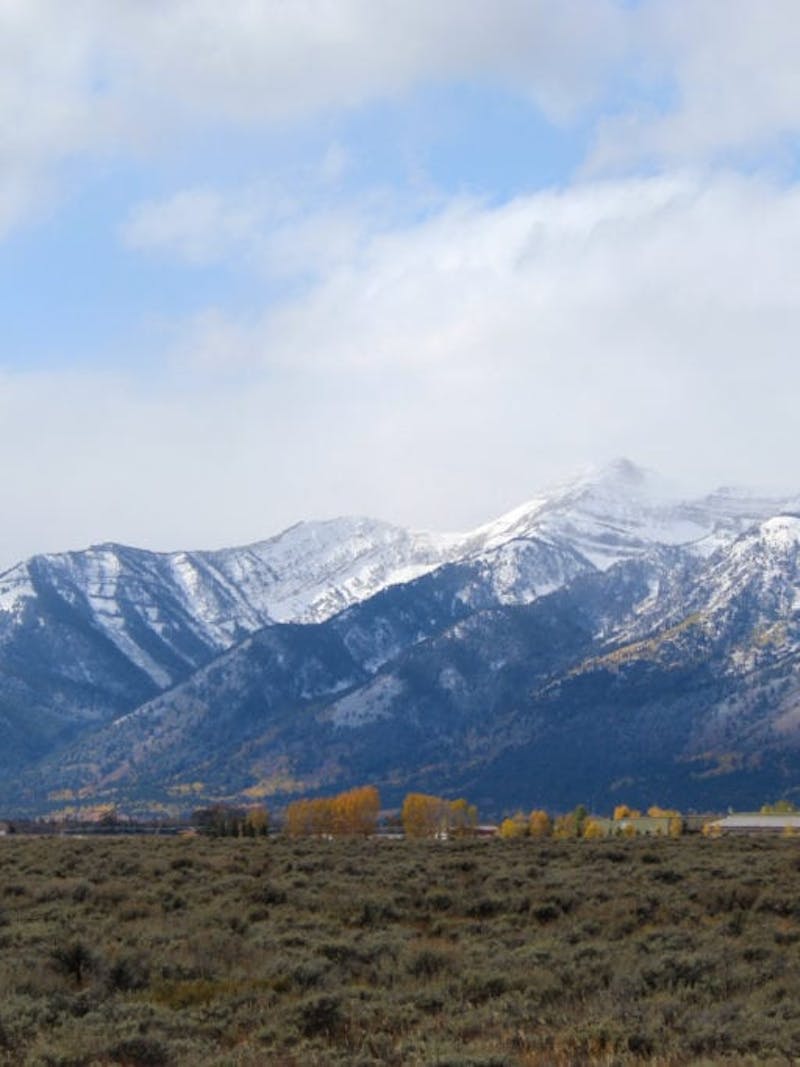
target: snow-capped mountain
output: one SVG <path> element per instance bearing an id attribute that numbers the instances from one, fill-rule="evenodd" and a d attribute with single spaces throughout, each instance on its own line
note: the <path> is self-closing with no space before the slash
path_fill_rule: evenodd
<path id="1" fill-rule="evenodd" d="M 435 534 L 410 531 L 375 520 L 352 518 L 300 523 L 271 539 L 245 547 L 211 551 L 156 553 L 113 544 L 98 545 L 81 552 L 38 556 L 0 575 L 0 649 L 15 630 L 57 603 L 101 635 L 158 688 L 167 687 L 245 635 L 273 622 L 318 622 L 390 586 L 408 582 L 448 562 L 477 561 L 489 572 L 501 603 L 526 603 L 595 568 L 604 569 L 620 560 L 647 553 L 658 545 L 680 545 L 699 552 L 727 543 L 750 524 L 786 509 L 785 501 L 744 500 L 725 493 L 687 504 L 668 499 L 658 478 L 623 459 L 549 491 L 496 520 L 464 534 Z"/>
<path id="2" fill-rule="evenodd" d="M 753 531 L 707 561 L 669 547 L 579 576 L 563 588 L 523 606 L 497 606 L 477 564 L 454 564 L 354 606 L 326 622 L 302 626 L 275 625 L 242 642 L 178 686 L 46 762 L 16 793 L 33 795 L 45 788 L 128 805 L 183 796 L 187 783 L 202 783 L 205 796 L 278 796 L 339 789 L 359 781 L 375 782 L 390 804 L 410 789 L 466 793 L 488 811 L 521 804 L 570 807 L 581 800 L 608 808 L 625 782 L 625 798 L 637 803 L 665 802 L 679 806 L 756 802 L 800 786 L 800 643 L 784 640 L 783 623 L 796 579 L 788 576 L 777 599 L 773 583 L 762 583 L 757 552 L 744 562 Z M 734 571 L 747 587 L 745 608 L 729 612 L 738 602 L 730 577 Z M 683 615 L 672 614 L 682 598 Z"/>
<path id="3" fill-rule="evenodd" d="M 759 497 L 744 490 L 723 489 L 697 500 L 684 500 L 665 479 L 622 458 L 603 467 L 590 469 L 566 483 L 554 486 L 529 502 L 476 531 L 469 542 L 479 553 L 518 538 L 535 538 L 569 546 L 598 569 L 606 569 L 618 561 L 646 553 L 656 546 L 679 546 L 706 556 L 757 522 L 800 506 L 797 499 Z"/>
<path id="4" fill-rule="evenodd" d="M 376 521 L 357 519 L 298 524 L 273 539 L 245 547 L 204 552 L 155 553 L 113 544 L 98 545 L 81 552 L 38 556 L 0 576 L 0 627 L 22 617 L 33 602 L 58 600 L 81 612 L 84 618 L 161 688 L 173 683 L 186 667 L 196 667 L 212 652 L 224 649 L 245 635 L 275 621 L 319 621 L 386 586 L 407 581 L 448 560 L 451 539 L 413 533 Z"/>
<path id="5" fill-rule="evenodd" d="M 119 783 L 126 777 L 103 752 L 103 726 L 123 716 L 110 751 L 152 752 L 146 733 L 159 723 L 159 745 L 176 738 L 180 763 L 204 763 L 201 738 L 214 747 L 221 771 L 235 764 L 251 787 L 256 772 L 233 761 L 226 746 L 262 734 L 259 715 L 280 716 L 267 733 L 333 730 L 339 778 L 307 765 L 299 781 L 340 784 L 362 764 L 348 765 L 342 738 L 373 734 L 379 750 L 403 751 L 412 766 L 409 738 L 426 750 L 420 725 L 449 721 L 456 737 L 469 721 L 473 759 L 484 742 L 492 750 L 530 735 L 524 709 L 534 689 L 547 707 L 555 691 L 572 692 L 599 671 L 622 677 L 634 663 L 656 678 L 654 664 L 714 663 L 714 671 L 737 675 L 794 654 L 797 647 L 798 503 L 721 490 L 698 500 L 683 501 L 655 475 L 622 460 L 541 493 L 503 517 L 463 534 L 416 533 L 373 520 L 352 518 L 300 523 L 274 538 L 243 548 L 159 554 L 107 543 L 81 552 L 35 557 L 0 576 L 0 764 L 8 768 L 40 759 L 79 739 L 67 762 L 74 768 L 92 751 Z M 173 756 L 153 758 L 153 772 L 178 774 Z M 301 707 L 321 709 L 310 724 Z M 383 766 L 375 751 L 366 764 Z M 265 751 L 262 766 L 276 766 Z M 88 739 L 99 728 L 98 747 Z"/>

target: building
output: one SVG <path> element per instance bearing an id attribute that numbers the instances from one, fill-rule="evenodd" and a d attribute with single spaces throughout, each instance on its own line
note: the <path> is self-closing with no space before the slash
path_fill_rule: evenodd
<path id="1" fill-rule="evenodd" d="M 678 816 L 631 816 L 618 819 L 613 819 L 592 817 L 592 821 L 600 826 L 606 836 L 660 836 L 667 837 L 671 835 L 672 823 Z"/>
<path id="2" fill-rule="evenodd" d="M 785 834 L 800 833 L 800 814 L 784 813 L 777 814 L 767 813 L 733 813 L 725 817 L 708 823 L 706 833 L 717 834 L 744 834 L 781 833 Z"/>

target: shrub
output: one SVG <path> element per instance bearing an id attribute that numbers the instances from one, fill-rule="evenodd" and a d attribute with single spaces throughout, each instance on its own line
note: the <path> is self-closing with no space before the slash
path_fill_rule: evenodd
<path id="1" fill-rule="evenodd" d="M 162 1041 L 144 1036 L 138 1036 L 119 1041 L 109 1050 L 108 1054 L 114 1063 L 119 1064 L 123 1067 L 167 1067 L 172 1061 L 172 1056 L 167 1046 Z"/>
<path id="2" fill-rule="evenodd" d="M 51 960 L 56 969 L 61 973 L 75 981 L 76 986 L 80 986 L 88 974 L 95 968 L 96 962 L 95 956 L 86 943 L 80 940 L 76 940 L 65 944 L 54 947 L 51 951 Z"/>
<path id="3" fill-rule="evenodd" d="M 330 1038 L 342 1023 L 342 1013 L 341 1002 L 339 998 L 331 995 L 323 995 L 314 998 L 303 1004 L 298 1012 L 300 1029 L 304 1036 L 309 1037 L 324 1036 Z"/>

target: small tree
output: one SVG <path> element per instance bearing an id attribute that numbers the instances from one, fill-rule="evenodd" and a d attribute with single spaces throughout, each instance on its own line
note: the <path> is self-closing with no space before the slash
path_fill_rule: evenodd
<path id="1" fill-rule="evenodd" d="M 620 804 L 615 807 L 613 815 L 614 822 L 632 818 L 641 818 L 641 813 L 639 810 L 630 808 L 627 804 Z"/>
<path id="2" fill-rule="evenodd" d="M 584 825 L 588 817 L 588 812 L 584 805 L 578 805 L 571 813 L 557 817 L 553 825 L 553 837 L 558 839 L 577 838 L 582 836 Z"/>
<path id="3" fill-rule="evenodd" d="M 445 810 L 445 804 L 440 797 L 418 793 L 411 793 L 406 795 L 403 803 L 401 815 L 404 831 L 407 837 L 434 837 L 447 828 L 447 822 Z"/>
<path id="4" fill-rule="evenodd" d="M 269 829 L 269 814 L 267 810 L 263 805 L 249 809 L 245 817 L 245 831 L 248 836 L 267 836 Z"/>
<path id="5" fill-rule="evenodd" d="M 551 836 L 553 828 L 552 821 L 548 813 L 543 810 L 532 810 L 529 816 L 529 836 L 536 838 L 541 838 Z"/>
<path id="6" fill-rule="evenodd" d="M 763 804 L 760 810 L 762 814 L 787 814 L 796 813 L 797 809 L 795 805 L 787 799 L 781 799 L 773 803 Z"/>
<path id="7" fill-rule="evenodd" d="M 456 836 L 464 836 L 473 832 L 477 826 L 478 820 L 478 810 L 475 804 L 469 804 L 465 798 L 460 798 L 450 802 L 449 820 L 451 832 Z"/>
<path id="8" fill-rule="evenodd" d="M 214 837 L 240 836 L 245 819 L 245 810 L 218 803 L 207 808 L 196 810 L 193 815 L 193 821 L 201 832 Z"/>
<path id="9" fill-rule="evenodd" d="M 573 815 L 575 820 L 576 832 L 576 836 L 582 836 L 585 824 L 589 816 L 588 810 L 586 808 L 583 804 L 578 804 L 574 810 Z"/>
<path id="10" fill-rule="evenodd" d="M 333 832 L 333 810 L 332 801 L 328 798 L 313 798 L 294 801 L 287 806 L 285 814 L 286 831 L 291 836 L 330 836 Z"/>
<path id="11" fill-rule="evenodd" d="M 373 786 L 365 786 L 352 789 L 333 797 L 332 804 L 333 832 L 342 835 L 367 835 L 374 833 L 380 808 L 380 800 L 378 790 Z"/>
<path id="12" fill-rule="evenodd" d="M 469 804 L 463 797 L 452 801 L 437 796 L 419 793 L 408 793 L 405 798 L 402 806 L 401 817 L 404 833 L 409 837 L 434 837 L 445 834 L 459 836 L 472 832 L 477 825 L 478 817 L 477 806 Z"/>
<path id="13" fill-rule="evenodd" d="M 521 838 L 527 836 L 529 828 L 528 821 L 521 812 L 517 812 L 514 816 L 506 818 L 501 822 L 498 833 L 501 838 L 506 839 Z"/>

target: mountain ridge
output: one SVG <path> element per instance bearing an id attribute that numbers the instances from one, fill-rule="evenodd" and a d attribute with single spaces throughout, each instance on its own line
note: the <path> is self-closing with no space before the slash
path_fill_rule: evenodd
<path id="1" fill-rule="evenodd" d="M 731 735 L 718 701 L 742 707 L 738 717 L 767 753 L 793 744 L 796 652 L 800 645 L 797 499 L 744 496 L 725 490 L 683 502 L 654 475 L 623 460 L 554 488 L 467 534 L 424 534 L 361 517 L 302 523 L 255 545 L 209 552 L 152 553 L 107 543 L 83 552 L 36 557 L 0 575 L 0 734 L 6 753 L 0 799 L 49 807 L 48 794 L 139 803 L 165 803 L 193 774 L 211 796 L 292 795 L 292 788 L 331 789 L 368 770 L 383 782 L 435 787 L 419 768 L 433 765 L 428 734 L 453 751 L 437 764 L 444 783 L 475 783 L 487 798 L 504 790 L 486 769 L 525 751 L 532 768 L 550 744 L 568 776 L 568 749 L 557 723 L 577 713 L 590 679 L 620 752 L 636 752 L 601 693 L 616 685 L 623 703 L 635 692 L 643 710 L 625 726 L 635 736 L 673 693 L 675 729 L 658 728 L 672 747 L 666 766 L 674 768 Z M 773 692 L 780 715 L 762 711 Z"/>

